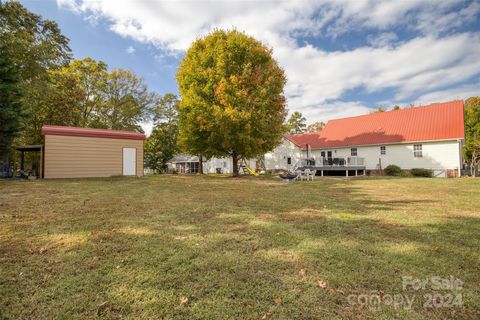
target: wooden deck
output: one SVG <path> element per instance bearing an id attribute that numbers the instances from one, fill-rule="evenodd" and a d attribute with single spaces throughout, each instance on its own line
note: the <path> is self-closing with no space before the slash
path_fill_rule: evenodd
<path id="1" fill-rule="evenodd" d="M 315 175 L 320 176 L 328 175 L 329 172 L 333 172 L 337 173 L 341 172 L 345 172 L 345 176 L 362 176 L 366 175 L 366 167 L 364 166 L 347 166 L 334 165 L 330 166 L 306 166 L 300 167 L 297 169 L 302 170 L 308 169 L 317 171 Z"/>

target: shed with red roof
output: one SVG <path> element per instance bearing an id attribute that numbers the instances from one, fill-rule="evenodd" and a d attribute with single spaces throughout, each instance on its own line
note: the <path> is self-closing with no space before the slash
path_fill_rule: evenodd
<path id="1" fill-rule="evenodd" d="M 143 176 L 143 143 L 146 135 L 140 133 L 129 131 L 114 130 L 57 126 L 46 126 L 41 127 L 45 139 L 44 150 L 44 168 L 43 172 L 44 178 L 63 178 L 123 176 Z"/>

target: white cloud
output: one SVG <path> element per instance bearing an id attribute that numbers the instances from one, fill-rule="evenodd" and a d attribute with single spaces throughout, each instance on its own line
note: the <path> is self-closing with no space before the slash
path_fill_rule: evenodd
<path id="1" fill-rule="evenodd" d="M 365 114 L 369 113 L 372 109 L 366 106 L 359 102 L 355 101 L 351 102 L 339 101 L 335 101 L 322 104 L 312 105 L 314 106 L 305 107 L 301 109 L 302 114 L 306 117 L 308 124 L 318 121 L 328 122 L 328 120 L 347 117 Z"/>
<path id="2" fill-rule="evenodd" d="M 434 6 L 432 7 L 433 13 L 428 11 L 424 11 L 419 14 L 416 23 L 416 29 L 421 30 L 425 33 L 432 34 L 437 34 L 458 28 L 468 22 L 473 22 L 479 14 L 480 10 L 480 3 L 475 1 L 461 9 L 448 12 L 444 12 L 445 7 L 441 6 L 438 7 Z"/>
<path id="3" fill-rule="evenodd" d="M 445 33 L 461 26 L 462 22 L 475 20 L 480 11 L 480 6 L 477 2 L 465 3 L 461 0 L 433 1 L 424 0 L 412 1 L 353 1 L 349 0 L 263 1 L 162 1 L 140 0 L 135 1 L 117 0 L 57 0 L 57 4 L 80 14 L 93 21 L 105 18 L 113 32 L 140 42 L 155 44 L 159 49 L 159 55 L 177 55 L 185 51 L 194 39 L 205 34 L 215 28 L 236 28 L 263 41 L 274 50 L 274 55 L 286 72 L 288 80 L 286 92 L 290 109 L 303 112 L 309 121 L 320 120 L 369 111 L 367 107 L 357 102 L 342 101 L 342 97 L 350 90 L 363 88 L 369 92 L 375 92 L 390 88 L 396 90 L 395 100 L 412 99 L 427 92 L 433 92 L 448 85 L 458 84 L 480 75 L 480 33 Z M 380 36 L 367 38 L 370 45 L 356 49 L 330 52 L 308 44 L 299 44 L 296 39 L 300 35 L 332 39 L 352 30 L 376 31 Z M 418 32 L 417 37 L 400 43 L 391 29 L 399 26 Z M 459 6 L 458 12 L 449 12 Z"/>
<path id="4" fill-rule="evenodd" d="M 418 38 L 394 48 L 374 48 L 366 47 L 346 52 L 326 52 L 310 46 L 292 48 L 287 46 L 282 46 L 275 52 L 280 61 L 284 63 L 289 81 L 286 90 L 289 100 L 289 105 L 296 108 L 318 104 L 333 99 L 339 99 L 348 91 L 362 86 L 371 93 L 388 88 L 396 88 L 398 99 L 412 96 L 418 92 L 422 92 L 467 80 L 480 72 L 480 60 L 476 57 L 480 56 L 480 35 L 464 33 L 441 39 L 430 37 Z"/>
<path id="5" fill-rule="evenodd" d="M 432 103 L 448 101 L 455 100 L 464 100 L 470 97 L 475 96 L 480 96 L 480 82 L 475 84 L 465 85 L 455 88 L 430 92 L 419 97 L 414 101 L 414 105 L 423 105 Z"/>
<path id="6" fill-rule="evenodd" d="M 136 49 L 132 46 L 128 46 L 130 47 L 127 47 L 126 51 L 128 54 L 132 54 L 135 53 Z"/>
<path id="7" fill-rule="evenodd" d="M 367 42 L 373 47 L 388 47 L 394 44 L 394 42 L 398 40 L 398 36 L 393 32 L 386 32 L 382 33 L 377 36 L 373 36 L 371 35 L 367 36 Z"/>

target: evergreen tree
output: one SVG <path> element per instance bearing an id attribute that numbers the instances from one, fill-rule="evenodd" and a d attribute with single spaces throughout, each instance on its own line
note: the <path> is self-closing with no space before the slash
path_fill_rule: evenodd
<path id="1" fill-rule="evenodd" d="M 0 47 L 0 160 L 7 160 L 12 144 L 14 138 L 22 130 L 24 113 L 23 110 L 21 97 L 20 82 L 17 67 L 12 61 L 7 53 L 1 45 Z"/>

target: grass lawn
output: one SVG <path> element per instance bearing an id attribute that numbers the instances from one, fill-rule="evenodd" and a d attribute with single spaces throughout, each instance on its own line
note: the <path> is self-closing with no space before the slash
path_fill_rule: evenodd
<path id="1" fill-rule="evenodd" d="M 34 181 L 0 181 L 0 319 L 83 319 L 87 318 L 126 319 L 421 319 L 480 319 L 480 179 L 319 179 L 313 182 L 286 184 L 271 178 L 241 178 L 172 175 L 134 178 Z M 402 276 L 425 280 L 433 276 L 447 278 L 452 276 L 463 281 L 463 290 L 434 290 L 430 281 L 423 289 L 402 288 Z M 424 308 L 428 295 L 437 293 L 437 308 Z M 364 303 L 363 295 L 381 297 L 381 304 Z M 399 299 L 406 297 L 413 300 L 410 311 Z M 449 295 L 462 295 L 452 308 Z M 390 303 L 394 296 L 398 305 Z"/>

